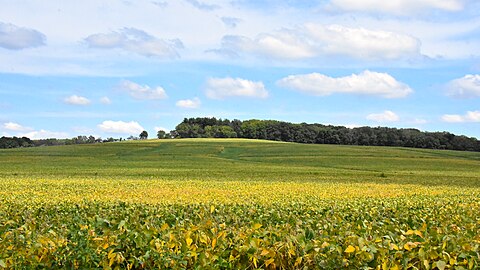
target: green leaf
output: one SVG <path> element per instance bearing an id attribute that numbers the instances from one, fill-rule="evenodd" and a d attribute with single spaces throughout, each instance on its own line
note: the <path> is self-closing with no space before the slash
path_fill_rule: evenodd
<path id="1" fill-rule="evenodd" d="M 446 262 L 445 262 L 441 260 L 439 261 L 438 262 L 437 260 L 436 265 L 439 270 L 444 270 L 446 266 Z"/>

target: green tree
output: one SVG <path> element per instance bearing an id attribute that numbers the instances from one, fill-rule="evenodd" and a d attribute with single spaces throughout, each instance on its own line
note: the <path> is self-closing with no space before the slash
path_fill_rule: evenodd
<path id="1" fill-rule="evenodd" d="M 163 130 L 159 130 L 157 133 L 157 138 L 160 139 L 165 139 L 166 137 L 166 132 Z"/>
<path id="2" fill-rule="evenodd" d="M 148 135 L 147 130 L 146 132 L 145 130 L 141 132 L 139 136 L 141 140 L 144 140 L 148 138 Z"/>

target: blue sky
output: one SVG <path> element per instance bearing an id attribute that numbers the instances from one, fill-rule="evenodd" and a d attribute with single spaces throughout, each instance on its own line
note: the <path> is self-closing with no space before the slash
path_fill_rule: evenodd
<path id="1" fill-rule="evenodd" d="M 103 138 L 137 136 L 144 129 L 153 137 L 158 129 L 172 130 L 184 117 L 211 117 L 237 119 L 273 119 L 287 121 L 344 125 L 349 127 L 366 126 L 412 127 L 427 131 L 445 131 L 480 138 L 480 2 L 473 0 L 262 0 L 221 0 L 87 1 L 34 0 L 0 1 L 0 136 L 27 136 L 31 138 L 68 138 L 80 135 L 92 135 Z"/>

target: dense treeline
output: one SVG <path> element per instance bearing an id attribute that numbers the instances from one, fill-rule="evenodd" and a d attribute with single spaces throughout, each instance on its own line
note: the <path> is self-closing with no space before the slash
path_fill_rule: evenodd
<path id="1" fill-rule="evenodd" d="M 65 145 L 84 144 L 88 144 L 101 143 L 119 141 L 119 139 L 110 138 L 103 140 L 100 137 L 96 138 L 93 136 L 89 136 L 79 135 L 81 136 L 74 137 L 70 139 L 58 139 L 54 138 L 42 139 L 34 140 L 33 142 L 35 146 L 46 146 Z"/>
<path id="2" fill-rule="evenodd" d="M 4 136 L 0 138 L 0 149 L 11 148 L 26 147 L 30 147 L 34 146 L 34 145 L 33 141 L 26 137 L 6 137 Z"/>
<path id="3" fill-rule="evenodd" d="M 102 143 L 118 141 L 122 140 L 122 138 L 118 139 L 110 138 L 103 140 L 100 138 L 96 138 L 93 136 L 79 136 L 69 139 L 59 139 L 53 138 L 32 140 L 26 137 L 0 137 L 0 149 L 25 147 L 46 146 L 70 145 L 77 144 L 85 144 Z M 127 139 L 139 139 L 132 136 Z"/>
<path id="4" fill-rule="evenodd" d="M 203 137 L 220 138 L 242 138 L 261 139 L 290 142 L 324 144 L 362 145 L 379 146 L 392 146 L 437 149 L 463 150 L 470 151 L 480 151 L 480 141 L 475 138 L 471 138 L 464 136 L 459 136 L 446 132 L 423 132 L 416 129 L 403 129 L 383 127 L 360 127 L 351 129 L 343 126 L 337 126 L 317 124 L 309 124 L 305 123 L 297 124 L 272 120 L 246 120 L 246 121 L 210 118 L 185 118 L 170 135 L 173 137 L 188 138 L 199 138 Z"/>

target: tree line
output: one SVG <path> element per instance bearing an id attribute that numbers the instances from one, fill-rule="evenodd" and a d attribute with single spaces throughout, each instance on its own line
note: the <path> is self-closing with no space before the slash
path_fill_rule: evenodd
<path id="1" fill-rule="evenodd" d="M 157 138 L 162 139 L 185 138 L 244 138 L 315 144 L 331 144 L 377 146 L 390 146 L 435 149 L 443 149 L 469 151 L 480 151 L 480 141 L 475 138 L 458 135 L 447 132 L 425 132 L 415 129 L 403 129 L 383 127 L 367 127 L 349 128 L 342 126 L 325 125 L 316 123 L 312 124 L 302 123 L 298 124 L 273 120 L 245 120 L 247 121 L 210 118 L 186 118 L 173 130 L 168 133 L 162 130 L 157 132 Z M 69 139 L 58 139 L 54 138 L 34 140 L 24 137 L 0 137 L 0 148 L 9 148 L 43 146 L 102 143 L 129 140 L 148 139 L 148 133 L 143 130 L 138 137 L 133 136 L 117 139 L 111 138 L 103 139 L 92 136 L 79 136 Z"/>
<path id="2" fill-rule="evenodd" d="M 60 139 L 54 138 L 40 139 L 32 140 L 26 137 L 6 137 L 4 136 L 0 138 L 0 149 L 27 147 L 50 146 L 68 145 L 85 144 L 106 143 L 110 142 L 114 142 L 126 140 L 143 140 L 148 138 L 148 134 L 147 131 L 143 131 L 138 135 L 140 137 L 130 136 L 125 139 L 121 138 L 117 139 L 112 137 L 105 139 L 98 137 L 81 135 L 68 139 Z"/>
<path id="3" fill-rule="evenodd" d="M 0 149 L 14 148 L 23 147 L 30 147 L 34 146 L 34 142 L 30 139 L 26 137 L 6 137 L 4 136 L 0 138 Z"/>
<path id="4" fill-rule="evenodd" d="M 261 139 L 279 141 L 316 144 L 332 144 L 378 146 L 390 146 L 435 149 L 442 149 L 472 151 L 480 151 L 480 141 L 472 137 L 460 136 L 447 132 L 425 132 L 411 128 L 405 129 L 382 127 L 367 127 L 349 128 L 342 126 L 325 125 L 316 123 L 312 124 L 302 123 L 298 124 L 273 120 L 245 120 L 247 121 L 210 118 L 186 118 L 167 136 L 183 138 L 238 138 Z"/>

